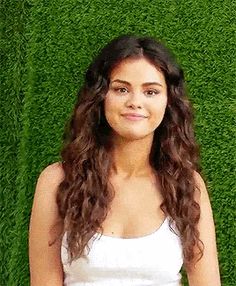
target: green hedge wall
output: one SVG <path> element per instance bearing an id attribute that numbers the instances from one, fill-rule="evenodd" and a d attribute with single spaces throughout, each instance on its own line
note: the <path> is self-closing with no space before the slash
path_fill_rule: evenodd
<path id="1" fill-rule="evenodd" d="M 59 153 L 64 125 L 72 110 L 77 91 L 82 83 L 85 70 L 92 59 L 102 47 L 114 37 L 126 33 L 136 33 L 142 35 L 152 35 L 162 40 L 174 53 L 184 69 L 190 98 L 196 111 L 195 117 L 196 135 L 201 148 L 201 163 L 208 186 L 215 221 L 222 286 L 236 285 L 235 263 L 236 259 L 235 230 L 235 186 L 234 182 L 235 172 L 235 125 L 235 93 L 233 73 L 235 69 L 235 30 L 233 25 L 235 6 L 235 1 L 181 0 L 172 1 L 130 0 L 126 1 L 116 0 L 104 1 L 100 0 L 86 1 L 76 0 L 52 1 L 48 0 L 34 1 L 2 0 L 1 5 L 1 85 L 1 109 L 0 118 L 2 127 L 0 132 L 1 150 L 0 176 L 1 188 L 1 218 L 0 285 L 29 285 L 28 240 L 28 227 L 36 181 L 39 174 L 44 167 L 60 159 Z M 184 285 L 188 285 L 185 273 L 183 269 Z"/>

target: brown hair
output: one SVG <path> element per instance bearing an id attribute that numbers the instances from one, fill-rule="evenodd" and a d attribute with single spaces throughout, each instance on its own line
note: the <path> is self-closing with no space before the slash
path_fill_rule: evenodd
<path id="1" fill-rule="evenodd" d="M 67 242 L 70 255 L 70 262 L 81 256 L 86 257 L 84 250 L 92 236 L 99 230 L 103 231 L 101 225 L 106 217 L 115 193 L 113 187 L 109 182 L 109 175 L 111 168 L 111 147 L 110 133 L 111 129 L 104 115 L 103 102 L 109 86 L 109 75 L 116 64 L 127 58 L 144 57 L 163 72 L 167 85 L 167 91 L 168 101 L 164 117 L 161 123 L 155 131 L 150 157 L 150 164 L 156 171 L 161 183 L 161 190 L 164 200 L 160 207 L 171 218 L 170 225 L 174 221 L 179 232 L 183 248 L 184 265 L 187 270 L 195 257 L 194 248 L 196 244 L 200 252 L 201 256 L 198 260 L 202 257 L 203 251 L 200 246 L 199 232 L 196 226 L 200 218 L 200 206 L 194 199 L 195 191 L 200 191 L 196 184 L 194 177 L 194 171 L 200 172 L 199 157 L 199 147 L 194 137 L 193 120 L 193 108 L 187 96 L 183 70 L 177 63 L 173 54 L 159 41 L 152 37 L 141 37 L 133 35 L 123 35 L 114 39 L 101 50 L 99 54 L 89 66 L 85 76 L 85 82 L 79 92 L 72 116 L 65 126 L 64 139 L 64 144 L 61 151 L 62 165 L 65 175 L 64 179 L 59 186 L 57 196 L 57 202 L 60 215 L 64 222 L 64 229 L 62 235 L 67 232 Z"/>

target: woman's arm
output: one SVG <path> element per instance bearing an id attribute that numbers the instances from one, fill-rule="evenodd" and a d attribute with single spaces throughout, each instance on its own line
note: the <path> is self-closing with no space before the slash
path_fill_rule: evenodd
<path id="1" fill-rule="evenodd" d="M 59 240 L 53 245 L 50 248 L 48 243 L 53 241 L 57 235 L 62 229 L 63 225 L 60 220 L 58 213 L 58 210 L 55 197 L 58 185 L 63 177 L 62 171 L 57 163 L 47 166 L 41 173 L 38 179 L 36 187 L 30 221 L 29 234 L 29 252 L 30 274 L 30 286 L 63 286 L 63 269 L 61 261 L 61 240 Z M 58 223 L 58 227 L 52 231 L 52 226 L 56 223 Z"/>
<path id="2" fill-rule="evenodd" d="M 204 244 L 204 251 L 203 256 L 196 264 L 194 269 L 190 272 L 186 271 L 188 279 L 189 286 L 221 286 L 218 258 L 216 241 L 215 228 L 212 210 L 210 201 L 207 189 L 203 179 L 202 178 L 199 173 L 195 172 L 195 179 L 201 191 L 201 195 L 197 202 L 199 203 L 201 210 L 201 215 L 200 220 L 198 225 L 198 229 L 200 233 L 200 238 Z"/>

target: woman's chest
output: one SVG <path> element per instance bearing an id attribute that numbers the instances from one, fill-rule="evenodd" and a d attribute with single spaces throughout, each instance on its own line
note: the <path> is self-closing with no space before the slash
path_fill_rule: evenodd
<path id="1" fill-rule="evenodd" d="M 62 259 L 65 271 L 69 281 L 73 282 L 77 281 L 90 282 L 96 281 L 97 285 L 166 285 L 177 286 L 181 276 L 180 271 L 183 261 L 181 243 L 179 237 L 171 232 L 166 221 L 160 230 L 151 235 L 134 239 L 128 239 L 112 238 L 108 236 L 102 236 L 96 235 L 90 241 L 89 250 L 86 258 L 80 258 L 73 262 L 71 266 L 66 264 L 67 255 L 66 250 L 62 247 Z"/>
<path id="2" fill-rule="evenodd" d="M 160 205 L 163 199 L 158 185 L 149 180 L 140 179 L 127 182 L 121 180 L 117 180 L 112 182 L 115 192 L 115 196 L 111 204 L 110 209 L 105 220 L 102 224 L 104 234 L 119 237 L 136 237 L 145 235 L 151 233 L 161 225 L 165 218 L 165 213 L 160 209 Z"/>

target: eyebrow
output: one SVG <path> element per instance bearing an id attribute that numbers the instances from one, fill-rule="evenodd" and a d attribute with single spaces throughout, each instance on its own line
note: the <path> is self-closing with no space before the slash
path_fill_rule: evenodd
<path id="1" fill-rule="evenodd" d="M 162 87 L 162 85 L 160 83 L 156 82 L 146 82 L 141 85 L 143 86 L 154 85 L 158 85 Z M 123 80 L 117 79 L 115 80 L 114 80 L 110 83 L 116 82 L 123 83 L 129 85 L 130 86 L 132 85 L 128 82 Z"/>

